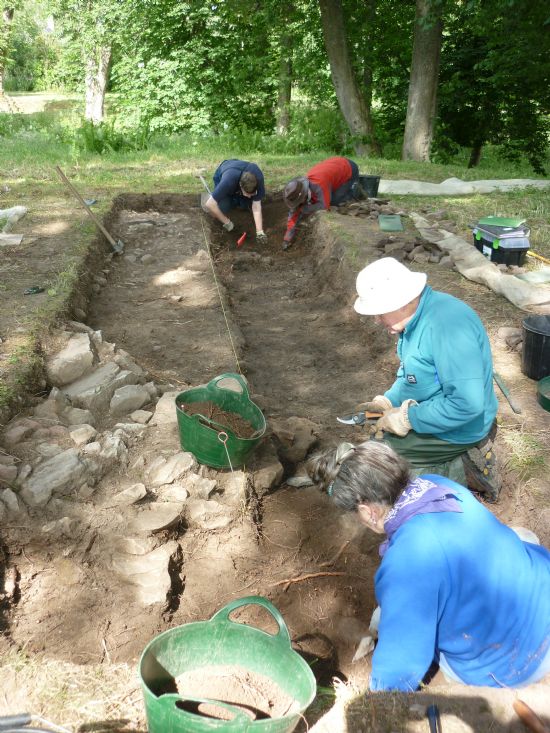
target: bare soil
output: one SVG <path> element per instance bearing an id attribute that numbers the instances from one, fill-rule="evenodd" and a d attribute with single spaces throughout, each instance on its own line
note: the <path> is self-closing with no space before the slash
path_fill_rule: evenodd
<path id="1" fill-rule="evenodd" d="M 107 222 L 114 236 L 125 242 L 125 255 L 108 261 L 103 243 L 87 258 L 90 272 L 103 271 L 107 282 L 97 294 L 84 285 L 75 302 L 87 311 L 87 323 L 132 356 L 158 384 L 182 390 L 205 383 L 225 372 L 242 372 L 248 380 L 251 398 L 260 406 L 268 422 L 298 416 L 315 422 L 320 449 L 344 440 L 361 441 L 365 435 L 361 429 L 340 424 L 335 418 L 391 385 L 396 369 L 395 342 L 368 319 L 358 317 L 353 309 L 355 273 L 378 254 L 374 244 L 382 235 L 374 221 L 333 214 L 310 218 L 289 250 L 281 251 L 286 212 L 279 196 L 270 197 L 263 208 L 268 245 L 255 246 L 251 215 L 235 212 L 235 229 L 229 235 L 202 215 L 197 197 L 178 195 L 130 195 L 119 197 Z M 150 638 L 175 625 L 207 619 L 232 599 L 250 595 L 264 595 L 282 612 L 295 647 L 311 664 L 320 686 L 329 686 L 335 676 L 359 690 L 364 689 L 371 669 L 369 657 L 353 665 L 351 660 L 374 607 L 373 578 L 378 565 L 379 538 L 336 510 L 315 488 L 293 489 L 284 480 L 304 468 L 285 461 L 282 485 L 266 495 L 249 486 L 249 501 L 240 521 L 219 532 L 189 530 L 183 523 L 160 534 L 158 543 L 175 538 L 181 551 L 171 569 L 172 589 L 166 605 L 141 608 L 127 589 L 121 589 L 105 563 L 124 527 L 109 501 L 114 493 L 142 479 L 144 468 L 164 452 L 178 447 L 176 424 L 169 435 L 150 431 L 131 460 L 129 471 L 108 476 L 97 489 L 92 503 L 63 502 L 62 510 L 82 520 L 82 535 L 65 541 L 49 541 L 38 531 L 45 518 L 31 511 L 23 526 L 11 524 L 2 529 L 5 576 L 14 571 L 16 591 L 3 601 L 5 631 L 2 642 L 51 659 L 83 665 L 135 662 Z M 433 287 L 457 295 L 478 310 L 489 331 L 496 365 L 524 412 L 516 416 L 500 394 L 498 448 L 504 464 L 505 485 L 498 504 L 488 505 L 502 521 L 534 530 L 545 544 L 550 545 L 550 481 L 533 470 L 526 481 L 523 464 L 512 461 L 514 440 L 530 434 L 549 452 L 548 416 L 536 403 L 534 383 L 521 374 L 518 355 L 495 339 L 499 326 L 521 325 L 522 314 L 501 297 L 436 265 L 423 266 Z M 447 723 L 445 731 L 520 731 L 506 696 L 472 687 L 478 706 L 472 713 L 471 697 L 436 676 L 428 689 L 459 721 Z M 372 720 L 352 706 L 347 714 L 349 731 L 412 731 L 408 712 L 416 696 L 406 696 L 403 706 L 382 695 L 369 708 Z M 16 269 L 18 302 L 23 303 L 22 286 L 40 282 L 45 262 L 29 253 L 10 255 L 26 270 Z M 256 605 L 237 612 L 237 620 L 270 630 L 274 620 Z M 525 692 L 544 718 L 550 721 L 550 694 L 540 709 L 550 684 Z M 251 474 L 265 462 L 272 437 L 266 434 L 247 469 Z M 44 252 L 61 257 L 54 241 L 45 235 Z M 3 313 L 0 324 L 14 335 L 12 315 Z M 310 725 L 321 715 L 322 703 L 305 715 Z M 415 239 L 416 233 L 409 222 L 401 238 Z M 344 731 L 343 723 L 327 723 L 325 730 Z M 249 233 L 242 248 L 235 245 L 244 230 Z"/>
<path id="2" fill-rule="evenodd" d="M 211 665 L 183 673 L 176 678 L 177 691 L 183 699 L 201 698 L 228 703 L 241 709 L 251 720 L 284 717 L 291 709 L 296 709 L 297 703 L 294 698 L 288 695 L 270 678 L 237 665 Z M 205 706 L 204 710 L 198 709 L 204 714 L 214 718 L 233 719 L 228 711 L 220 706 Z"/>
<path id="3" fill-rule="evenodd" d="M 253 436 L 256 430 L 252 424 L 234 412 L 229 412 L 220 408 L 219 406 L 212 402 L 196 402 L 188 404 L 180 404 L 179 409 L 190 415 L 199 415 L 207 420 L 204 422 L 208 425 L 213 423 L 226 429 L 230 429 L 237 437 L 244 438 L 249 438 Z"/>

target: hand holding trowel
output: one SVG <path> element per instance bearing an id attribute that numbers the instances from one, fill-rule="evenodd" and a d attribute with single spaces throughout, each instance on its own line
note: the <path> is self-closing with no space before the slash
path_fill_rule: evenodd
<path id="1" fill-rule="evenodd" d="M 371 423 L 377 420 L 382 416 L 382 412 L 376 412 L 358 411 L 360 412 L 353 413 L 336 418 L 338 422 L 348 425 L 364 426 L 367 422 Z"/>
<path id="2" fill-rule="evenodd" d="M 386 410 L 391 409 L 392 405 L 388 398 L 382 395 L 377 395 L 371 400 L 357 405 L 353 413 L 337 418 L 339 422 L 344 424 L 362 426 L 367 423 L 372 424 L 381 417 Z"/>

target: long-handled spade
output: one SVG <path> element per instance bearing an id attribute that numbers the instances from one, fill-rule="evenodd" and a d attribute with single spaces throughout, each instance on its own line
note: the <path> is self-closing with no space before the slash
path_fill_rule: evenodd
<path id="1" fill-rule="evenodd" d="M 206 191 L 206 195 L 203 193 L 200 198 L 201 207 L 205 208 L 204 207 L 205 201 L 206 203 L 207 198 L 211 196 L 211 191 L 203 175 L 202 176 L 203 171 L 199 170 L 193 176 L 201 181 Z"/>
<path id="2" fill-rule="evenodd" d="M 95 224 L 105 237 L 110 244 L 115 254 L 121 254 L 124 250 L 124 244 L 120 239 L 116 241 L 106 229 L 89 207 L 76 189 L 67 178 L 59 166 L 56 166 L 55 169 L 61 179 L 81 204 Z"/>

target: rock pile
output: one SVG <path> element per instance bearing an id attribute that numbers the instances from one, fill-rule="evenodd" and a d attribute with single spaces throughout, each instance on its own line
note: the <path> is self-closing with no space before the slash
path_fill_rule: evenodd
<path id="1" fill-rule="evenodd" d="M 28 527 L 50 545 L 55 542 L 72 547 L 94 543 L 98 561 L 143 604 L 165 603 L 172 584 L 168 565 L 181 551 L 177 538 L 190 529 L 211 532 L 225 529 L 243 516 L 251 486 L 257 497 L 281 484 L 284 471 L 281 459 L 286 463 L 301 461 L 316 440 L 314 423 L 296 417 L 276 425 L 257 451 L 254 471 L 219 472 L 199 465 L 193 455 L 180 449 L 175 404 L 178 389 L 156 385 L 126 352 L 103 340 L 102 335 L 79 322 L 70 322 L 58 335 L 45 363 L 49 383 L 54 385 L 46 398 L 36 404 L 29 415 L 19 415 L 6 425 L 0 439 L 0 520 Z"/>
<path id="2" fill-rule="evenodd" d="M 336 207 L 336 211 L 343 215 L 362 218 L 368 218 L 374 220 L 378 219 L 379 214 L 393 214 L 406 215 L 405 212 L 396 209 L 390 205 L 388 200 L 376 198 L 369 198 L 362 201 L 358 201 L 346 202 Z"/>
<path id="3" fill-rule="evenodd" d="M 450 269 L 454 268 L 451 257 L 447 255 L 443 252 L 434 244 L 417 237 L 413 240 L 407 240 L 398 236 L 389 235 L 380 237 L 375 245 L 377 249 L 381 250 L 381 256 L 389 256 L 394 258 L 401 262 L 408 261 L 419 263 L 430 263 L 439 264 Z"/>

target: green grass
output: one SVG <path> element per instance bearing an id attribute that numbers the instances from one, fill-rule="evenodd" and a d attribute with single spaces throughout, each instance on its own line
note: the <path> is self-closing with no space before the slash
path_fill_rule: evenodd
<path id="1" fill-rule="evenodd" d="M 517 471 L 521 479 L 525 480 L 542 474 L 542 472 L 547 470 L 546 461 L 547 447 L 535 435 L 514 430 L 505 432 L 504 439 L 509 448 L 508 461 L 509 467 Z"/>

